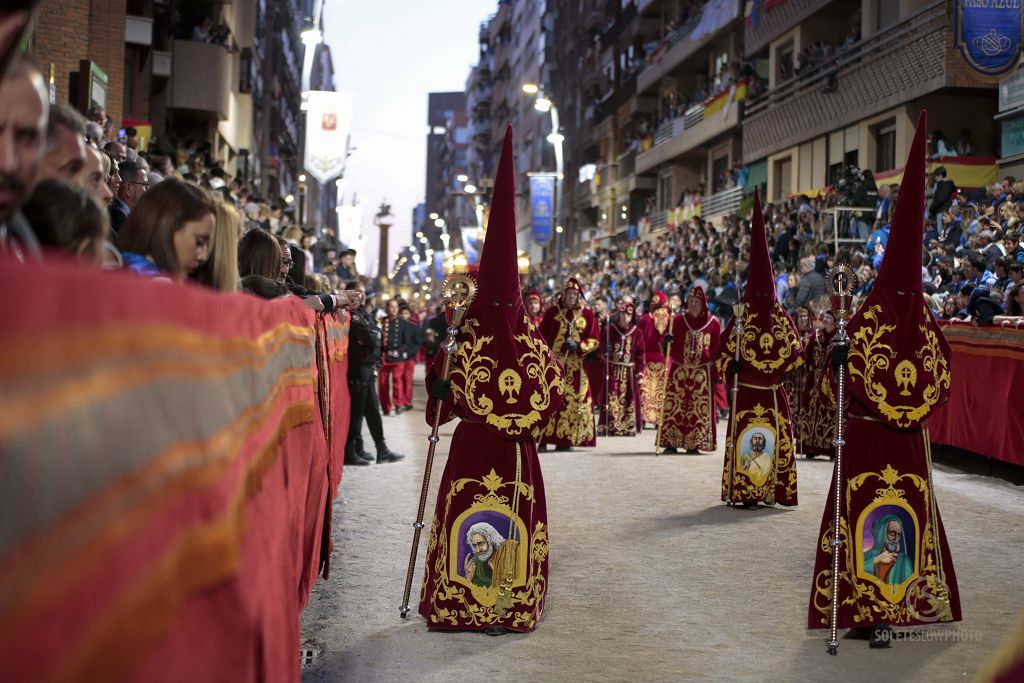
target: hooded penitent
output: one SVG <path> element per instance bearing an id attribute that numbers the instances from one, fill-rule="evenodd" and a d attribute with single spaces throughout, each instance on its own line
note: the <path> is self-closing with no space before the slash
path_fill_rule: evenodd
<path id="1" fill-rule="evenodd" d="M 729 430 L 730 447 L 726 449 L 721 499 L 739 504 L 761 502 L 793 505 L 797 503 L 796 469 L 793 460 L 795 450 L 788 397 L 783 383 L 786 374 L 803 363 L 800 340 L 795 324 L 777 300 L 759 193 L 756 192 L 751 222 L 751 250 L 747 281 L 741 298 L 745 305 L 741 338 L 737 340 L 735 316 L 724 331 L 717 363 L 722 376 L 728 378 L 727 369 L 735 359 L 738 341 L 740 365 L 734 415 L 730 415 Z"/>
<path id="2" fill-rule="evenodd" d="M 667 379 L 667 369 L 662 344 L 664 335 L 668 333 L 672 322 L 672 313 L 668 308 L 668 296 L 660 290 L 653 295 L 651 302 L 651 310 L 644 313 L 638 323 L 643 339 L 645 355 L 645 367 L 641 389 L 641 406 L 642 422 L 657 424 L 661 418 Z"/>
<path id="3" fill-rule="evenodd" d="M 714 451 L 716 447 L 716 418 L 714 406 L 714 386 L 716 374 L 713 363 L 718 353 L 721 335 L 721 327 L 717 319 L 711 316 L 703 288 L 699 285 L 691 288 L 685 310 L 673 318 L 671 342 L 668 346 L 669 356 L 669 373 L 663 409 L 659 419 L 655 447 L 703 451 Z M 700 309 L 696 316 L 689 314 L 689 301 L 699 301 Z"/>
<path id="4" fill-rule="evenodd" d="M 601 413 L 600 422 L 604 433 L 610 436 L 621 435 L 636 435 L 642 428 L 640 409 L 640 392 L 639 379 L 644 367 L 644 348 L 642 335 L 636 322 L 635 305 L 627 300 L 618 303 L 611 321 L 605 324 L 602 340 L 600 371 L 607 373 L 607 394 L 605 402 L 600 405 Z"/>
<path id="5" fill-rule="evenodd" d="M 459 334 L 460 349 L 453 362 L 450 377 L 455 413 L 464 420 L 483 423 L 503 438 L 519 439 L 538 435 L 550 416 L 561 406 L 560 370 L 546 344 L 530 323 L 521 294 L 518 270 L 511 140 L 513 135 L 508 128 L 495 184 L 488 227 L 476 278 L 477 290 Z"/>
<path id="6" fill-rule="evenodd" d="M 443 421 L 459 416 L 439 489 L 430 534 L 419 611 L 433 630 L 480 630 L 498 627 L 516 631 L 532 631 L 541 617 L 546 599 L 548 542 L 544 489 L 535 440 L 551 417 L 561 406 L 561 369 L 546 343 L 527 317 L 518 279 L 511 127 L 506 133 L 492 199 L 492 208 L 476 280 L 477 289 L 457 336 L 459 348 L 452 360 L 449 395 L 441 409 Z M 426 379 L 438 397 L 444 385 L 433 385 L 443 368 L 444 353 L 440 353 Z M 432 420 L 438 399 L 431 399 L 426 415 Z"/>
<path id="7" fill-rule="evenodd" d="M 920 204 L 924 202 L 925 140 L 915 137 L 902 182 L 884 258 L 871 292 L 847 325 L 851 342 L 849 354 L 849 375 L 851 392 L 873 416 L 893 426 L 904 428 L 922 424 L 934 408 L 947 401 L 950 387 L 949 357 L 950 349 L 924 299 L 921 269 L 924 220 Z"/>
<path id="8" fill-rule="evenodd" d="M 923 238 L 926 114 L 922 111 L 904 172 L 884 258 L 873 290 L 850 321 L 847 384 L 849 390 L 839 495 L 840 539 L 837 627 L 848 628 L 883 624 L 908 626 L 960 620 L 961 612 L 955 573 L 932 484 L 927 416 L 946 400 L 950 382 L 948 345 L 922 298 L 921 247 Z M 836 496 L 833 483 L 820 526 L 808 617 L 809 628 L 828 628 L 831 615 L 832 556 L 830 552 Z M 882 546 L 899 541 L 899 551 L 893 552 Z"/>

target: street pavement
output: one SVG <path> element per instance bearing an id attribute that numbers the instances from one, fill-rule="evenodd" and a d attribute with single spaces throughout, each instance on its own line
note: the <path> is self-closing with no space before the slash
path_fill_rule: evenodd
<path id="1" fill-rule="evenodd" d="M 401 463 L 346 468 L 334 508 L 333 551 L 330 579 L 317 582 L 302 621 L 303 681 L 723 681 L 748 680 L 939 681 L 970 680 L 997 648 L 1024 605 L 1024 489 L 1006 480 L 938 464 L 934 479 L 960 587 L 964 622 L 911 633 L 888 650 L 870 650 L 864 640 L 842 639 L 838 658 L 825 654 L 826 632 L 805 629 L 815 544 L 833 466 L 825 460 L 798 460 L 799 507 L 755 510 L 728 509 L 718 500 L 725 422 L 719 422 L 719 452 L 700 456 L 654 456 L 652 428 L 637 436 L 599 439 L 598 448 L 541 454 L 550 525 L 550 568 L 547 607 L 535 633 L 492 637 L 477 633 L 432 633 L 415 610 L 427 537 L 423 535 L 414 583 L 412 614 L 404 621 L 399 611 L 427 445 L 422 396 L 413 412 L 383 418 L 389 446 L 409 456 Z M 454 423 L 443 427 L 427 507 L 431 514 Z"/>

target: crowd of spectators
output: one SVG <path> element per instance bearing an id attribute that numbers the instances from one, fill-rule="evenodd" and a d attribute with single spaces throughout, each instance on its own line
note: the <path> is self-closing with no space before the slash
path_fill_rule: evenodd
<path id="1" fill-rule="evenodd" d="M 993 186 L 967 193 L 958 190 L 941 166 L 929 175 L 924 207 L 926 230 L 922 251 L 922 288 L 936 317 L 950 322 L 1024 327 L 1024 184 L 1009 176 Z M 626 295 L 643 307 L 659 289 L 679 301 L 695 283 L 706 287 L 712 312 L 727 320 L 739 289 L 743 287 L 749 255 L 749 220 L 728 214 L 715 226 L 698 215 L 688 215 L 666 228 L 655 231 L 642 241 L 613 248 L 599 248 L 568 260 L 560 274 L 535 272 L 526 285 L 553 297 L 568 276 L 575 275 L 587 286 L 590 303 L 600 312 Z M 828 309 L 825 274 L 836 263 L 848 263 L 858 275 L 857 296 L 863 299 L 871 290 L 884 255 L 899 187 L 890 183 L 866 195 L 874 198 L 871 212 L 858 211 L 839 241 L 822 239 L 833 218 L 825 209 L 849 203 L 850 198 L 833 186 L 814 199 L 801 194 L 765 205 L 764 213 L 778 296 L 788 311 L 804 306 L 819 314 Z M 863 187 L 849 187 L 849 192 L 860 192 L 859 202 L 864 198 Z M 692 202 L 694 194 L 686 192 L 679 202 Z"/>

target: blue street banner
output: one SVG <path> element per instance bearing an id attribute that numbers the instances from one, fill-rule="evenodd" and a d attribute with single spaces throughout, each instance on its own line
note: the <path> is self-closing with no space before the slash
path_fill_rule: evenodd
<path id="1" fill-rule="evenodd" d="M 551 239 L 553 231 L 555 178 L 553 174 L 537 174 L 529 176 L 530 186 L 532 235 L 535 242 L 540 245 L 546 245 Z"/>
<path id="2" fill-rule="evenodd" d="M 1024 46 L 1024 14 L 1022 10 L 1022 0 L 955 0 L 955 45 L 971 69 L 979 76 L 988 78 L 1004 74 L 1017 66 Z"/>

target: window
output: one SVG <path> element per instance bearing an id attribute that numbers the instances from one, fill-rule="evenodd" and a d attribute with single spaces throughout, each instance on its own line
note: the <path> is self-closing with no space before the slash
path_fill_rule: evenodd
<path id="1" fill-rule="evenodd" d="M 894 25 L 898 22 L 900 10 L 899 7 L 900 3 L 889 0 L 876 0 L 876 27 L 879 32 Z"/>
<path id="2" fill-rule="evenodd" d="M 776 84 L 786 81 L 792 78 L 794 74 L 794 46 L 793 41 L 789 41 L 778 48 L 777 54 L 776 73 Z"/>
<path id="3" fill-rule="evenodd" d="M 895 168 L 896 164 L 896 138 L 895 121 L 891 120 L 876 127 L 875 172 L 885 171 Z"/>
<path id="4" fill-rule="evenodd" d="M 728 178 L 729 160 L 728 155 L 723 155 L 714 159 L 712 163 L 712 189 L 713 193 L 717 193 L 729 188 L 730 183 Z"/>
<path id="5" fill-rule="evenodd" d="M 658 198 L 658 210 L 664 211 L 674 206 L 672 194 L 672 174 L 666 174 L 659 177 Z"/>
<path id="6" fill-rule="evenodd" d="M 780 201 L 788 198 L 792 191 L 792 157 L 785 157 L 774 162 L 774 194 L 772 201 Z"/>

